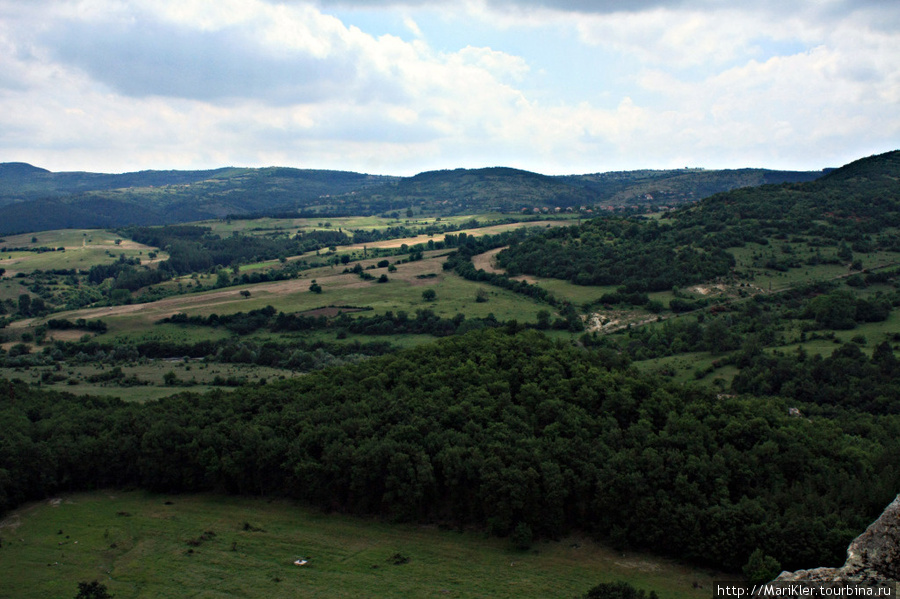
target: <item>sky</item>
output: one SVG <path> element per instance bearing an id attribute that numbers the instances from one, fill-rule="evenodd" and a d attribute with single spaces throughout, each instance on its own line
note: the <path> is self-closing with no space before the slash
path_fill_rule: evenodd
<path id="1" fill-rule="evenodd" d="M 228 166 L 282 166 L 405 175 L 437 169 L 507 166 L 551 174 L 690 167 L 817 170 L 900 148 L 900 3 L 896 0 L 593 0 L 339 0 L 0 0 L 0 162 L 26 162 L 55 171 L 125 172 L 149 169 L 204 169 Z"/>

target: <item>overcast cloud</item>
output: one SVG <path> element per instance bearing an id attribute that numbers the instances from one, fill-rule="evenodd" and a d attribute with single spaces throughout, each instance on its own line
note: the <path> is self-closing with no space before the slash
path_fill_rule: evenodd
<path id="1" fill-rule="evenodd" d="M 454 4 L 408 1 L 277 2 L 273 0 L 0 0 L 0 161 L 24 161 L 53 170 L 127 171 L 154 168 L 201 168 L 278 165 L 409 175 L 426 169 L 507 165 L 551 174 L 684 166 L 819 169 L 900 147 L 900 4 L 892 1 L 757 2 L 751 8 L 717 1 L 470 0 Z"/>

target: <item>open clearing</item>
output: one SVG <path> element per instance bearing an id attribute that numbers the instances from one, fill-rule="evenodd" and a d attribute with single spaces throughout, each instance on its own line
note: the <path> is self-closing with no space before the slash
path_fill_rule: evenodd
<path id="1" fill-rule="evenodd" d="M 445 252 L 427 252 L 423 260 L 396 265 L 397 271 L 389 274 L 389 282 L 383 284 L 364 280 L 355 274 L 343 272 L 344 267 L 324 267 L 306 271 L 297 279 L 229 287 L 202 292 L 175 296 L 148 303 L 82 309 L 54 314 L 52 318 L 83 319 L 102 319 L 111 329 L 102 339 L 109 339 L 120 334 L 154 329 L 153 323 L 181 311 L 190 315 L 228 314 L 262 308 L 269 304 L 284 312 L 300 312 L 335 305 L 369 306 L 374 309 L 368 315 L 401 310 L 413 313 L 418 309 L 430 309 L 442 317 L 452 317 L 459 312 L 471 317 L 485 317 L 491 312 L 500 320 L 515 318 L 522 322 L 535 321 L 537 312 L 547 306 L 510 291 L 466 280 L 442 269 Z M 11 323 L 9 329 L 15 333 L 34 326 L 47 319 L 28 319 Z M 437 294 L 437 301 L 423 301 L 422 290 L 433 287 Z M 478 289 L 486 289 L 489 301 L 480 303 L 475 301 Z M 308 291 L 312 280 L 316 280 L 323 290 L 321 295 Z M 377 277 L 388 270 L 381 268 L 364 271 Z M 364 268 L 373 265 L 377 260 L 360 261 Z M 249 299 L 240 295 L 240 291 L 250 291 Z"/>
<path id="2" fill-rule="evenodd" d="M 168 255 L 151 246 L 144 245 L 121 237 L 110 231 L 99 229 L 65 229 L 18 235 L 5 236 L 0 243 L 0 247 L 11 248 L 35 248 L 46 247 L 55 249 L 62 248 L 66 251 L 38 252 L 29 251 L 0 251 L 0 267 L 6 269 L 6 276 L 11 277 L 20 272 L 27 273 L 37 270 L 73 269 L 86 271 L 93 265 L 113 263 L 121 254 L 128 258 L 139 258 L 143 264 L 147 264 L 167 259 Z M 147 255 L 151 252 L 157 252 L 157 259 L 151 260 Z"/>
<path id="3" fill-rule="evenodd" d="M 667 598 L 708 598 L 715 575 L 644 554 L 614 552 L 582 537 L 536 543 L 527 553 L 512 549 L 508 540 L 489 538 L 478 532 L 461 532 L 411 525 L 390 525 L 375 520 L 323 514 L 288 502 L 203 495 L 160 496 L 145 493 L 108 491 L 64 496 L 22 507 L 0 523 L 0 596 L 21 599 L 75 596 L 78 581 L 100 580 L 117 599 L 202 597 L 206 598 L 385 597 L 477 597 L 516 598 L 579 597 L 598 582 L 624 580 Z M 300 557 L 309 560 L 302 568 L 292 563 Z M 409 561 L 399 565 L 392 563 L 398 554 Z"/>

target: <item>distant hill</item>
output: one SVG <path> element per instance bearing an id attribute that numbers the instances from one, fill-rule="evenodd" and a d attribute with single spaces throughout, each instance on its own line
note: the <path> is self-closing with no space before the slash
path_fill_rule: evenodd
<path id="1" fill-rule="evenodd" d="M 479 169 L 459 169 L 424 172 L 414 176 L 365 190 L 355 199 L 376 212 L 416 206 L 423 210 L 438 209 L 446 213 L 462 213 L 476 211 L 515 211 L 527 207 L 564 207 L 595 204 L 600 198 L 595 193 L 581 185 L 574 185 L 561 179 L 527 171 L 502 167 Z"/>
<path id="2" fill-rule="evenodd" d="M 330 194 L 342 195 L 395 178 L 339 171 L 309 170 L 273 167 L 257 169 L 245 168 L 226 168 L 204 171 L 145 171 L 121 174 L 109 174 L 74 172 L 54 173 L 22 163 L 0 163 L 0 234 L 37 231 L 65 227 L 106 227 L 134 224 L 150 225 L 186 222 L 237 214 L 257 213 L 327 203 Z"/>
<path id="3" fill-rule="evenodd" d="M 377 214 L 415 207 L 421 212 L 448 214 L 491 211 L 513 211 L 575 207 L 669 205 L 692 201 L 729 189 L 773 183 L 807 181 L 820 177 L 823 172 L 794 172 L 753 169 L 708 171 L 700 169 L 653 171 L 647 170 L 586 175 L 551 176 L 505 167 L 432 171 L 405 178 L 337 171 L 284 168 L 226 168 L 198 171 L 144 171 L 120 174 L 76 172 L 53 172 L 24 163 L 4 163 L 0 165 L 0 234 L 35 231 L 63 227 L 108 227 L 132 224 L 152 225 L 184 222 L 235 215 L 260 215 L 283 214 L 302 210 L 331 213 Z"/>
<path id="4" fill-rule="evenodd" d="M 513 275 L 524 274 L 560 278 L 582 285 L 624 285 L 629 292 L 663 291 L 728 275 L 736 261 L 727 250 L 753 243 L 768 245 L 772 239 L 801 239 L 808 235 L 816 248 L 837 247 L 847 263 L 852 259 L 852 252 L 900 251 L 900 242 L 888 229 L 900 226 L 900 150 L 855 161 L 814 181 L 763 185 L 730 190 L 670 212 L 664 220 L 591 219 L 577 227 L 554 228 L 498 253 L 497 263 Z M 762 267 L 783 271 L 803 264 L 794 255 L 771 255 Z"/>
<path id="5" fill-rule="evenodd" d="M 805 182 L 815 180 L 823 175 L 823 171 L 779 171 L 750 168 L 731 170 L 679 169 L 675 170 L 646 170 L 578 175 L 561 177 L 564 181 L 587 188 L 608 199 L 608 203 L 629 205 L 664 204 L 675 205 L 685 202 L 695 201 L 717 193 L 737 188 L 772 184 Z"/>

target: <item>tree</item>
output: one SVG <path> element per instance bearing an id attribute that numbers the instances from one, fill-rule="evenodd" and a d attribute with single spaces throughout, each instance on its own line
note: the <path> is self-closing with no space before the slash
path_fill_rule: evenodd
<path id="1" fill-rule="evenodd" d="M 423 300 L 428 301 L 434 301 L 436 298 L 436 293 L 434 289 L 428 289 L 422 292 L 422 296 Z"/>
<path id="2" fill-rule="evenodd" d="M 78 592 L 75 597 L 75 599 L 112 599 L 114 596 L 109 593 L 105 585 L 95 580 L 89 583 L 85 582 L 78 582 Z"/>
<path id="3" fill-rule="evenodd" d="M 312 280 L 309 289 L 311 292 L 321 294 L 322 292 L 322 287 L 315 281 L 317 280 Z"/>
<path id="4" fill-rule="evenodd" d="M 486 290 L 482 288 L 478 288 L 476 292 L 476 303 L 484 303 L 488 301 L 488 294 Z"/>
<path id="5" fill-rule="evenodd" d="M 240 291 L 240 295 L 245 298 L 249 298 L 251 296 L 251 292 L 248 290 L 245 289 Z"/>
<path id="6" fill-rule="evenodd" d="M 750 555 L 747 563 L 743 567 L 743 572 L 749 583 L 756 585 L 763 584 L 772 580 L 778 575 L 781 569 L 780 563 L 774 558 L 765 554 L 762 549 L 758 548 Z"/>
<path id="7" fill-rule="evenodd" d="M 228 272 L 223 269 L 218 271 L 217 278 L 216 287 L 224 287 L 230 285 L 230 277 Z"/>
<path id="8" fill-rule="evenodd" d="M 657 599 L 657 595 L 655 591 L 651 591 L 648 595 L 644 590 L 637 589 L 628 582 L 620 581 L 608 583 L 601 583 L 590 589 L 583 599 Z"/>
<path id="9" fill-rule="evenodd" d="M 521 551 L 525 551 L 531 548 L 533 540 L 533 532 L 530 526 L 524 522 L 519 522 L 514 529 L 510 538 L 515 548 Z"/>
<path id="10" fill-rule="evenodd" d="M 18 301 L 18 310 L 23 316 L 27 316 L 31 315 L 31 297 L 26 294 L 20 294 Z"/>

